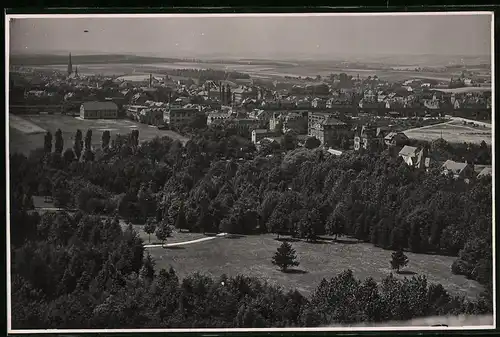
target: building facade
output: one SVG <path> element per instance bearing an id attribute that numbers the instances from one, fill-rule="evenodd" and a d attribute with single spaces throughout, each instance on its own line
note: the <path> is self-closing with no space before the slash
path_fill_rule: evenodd
<path id="1" fill-rule="evenodd" d="M 81 104 L 80 109 L 80 117 L 84 119 L 116 119 L 118 116 L 118 106 L 114 102 L 108 101 L 104 102 L 100 102 L 94 101 L 96 102 L 85 102 Z"/>
<path id="2" fill-rule="evenodd" d="M 347 134 L 349 131 L 347 124 L 335 118 L 330 114 L 310 112 L 308 118 L 308 136 L 313 136 L 320 140 L 322 146 L 328 147 L 332 146 L 333 139 L 340 134 Z"/>
<path id="3" fill-rule="evenodd" d="M 265 129 L 256 129 L 252 131 L 251 138 L 253 143 L 256 144 L 261 140 L 265 138 L 273 137 L 276 135 L 275 132 L 270 131 Z"/>
<path id="4" fill-rule="evenodd" d="M 195 108 L 171 108 L 164 111 L 163 119 L 164 123 L 171 125 L 178 125 L 185 124 L 190 122 L 200 113 L 199 109 Z"/>

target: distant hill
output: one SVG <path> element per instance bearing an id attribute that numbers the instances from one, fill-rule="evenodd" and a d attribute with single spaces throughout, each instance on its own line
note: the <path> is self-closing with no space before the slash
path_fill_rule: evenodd
<path id="1" fill-rule="evenodd" d="M 133 55 L 112 54 L 108 55 L 72 55 L 72 64 L 89 64 L 112 63 L 170 63 L 183 61 L 182 59 L 158 57 L 138 56 Z M 68 55 L 46 55 L 48 54 L 29 55 L 23 54 L 25 55 L 10 55 L 10 65 L 30 66 L 41 65 L 47 65 L 66 64 L 68 61 Z"/>

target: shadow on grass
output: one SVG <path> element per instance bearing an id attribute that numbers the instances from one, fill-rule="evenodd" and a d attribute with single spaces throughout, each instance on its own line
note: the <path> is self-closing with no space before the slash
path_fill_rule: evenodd
<path id="1" fill-rule="evenodd" d="M 287 237 L 282 237 L 278 238 L 273 239 L 280 242 L 296 242 L 301 241 L 300 239 Z"/>
<path id="2" fill-rule="evenodd" d="M 284 272 L 284 273 L 289 274 L 306 274 L 309 272 L 301 269 L 292 268 L 294 269 L 289 269 L 285 271 Z"/>
<path id="3" fill-rule="evenodd" d="M 396 274 L 403 275 L 416 275 L 417 273 L 412 271 L 406 270 L 401 270 L 403 271 L 399 271 L 399 273 Z"/>
<path id="4" fill-rule="evenodd" d="M 321 240 L 309 241 L 305 240 L 303 241 L 309 244 L 329 244 L 333 242 L 334 241 L 326 240 Z"/>
<path id="5" fill-rule="evenodd" d="M 164 246 L 163 249 L 172 250 L 181 250 L 186 248 L 182 246 L 181 246 Z"/>
<path id="6" fill-rule="evenodd" d="M 227 235 L 223 238 L 230 239 L 239 239 L 244 237 L 244 235 L 234 234 L 229 234 Z"/>
<path id="7" fill-rule="evenodd" d="M 348 244 L 358 244 L 363 242 L 364 241 L 354 240 L 350 240 L 340 239 L 336 239 L 338 240 L 334 240 L 330 241 L 333 243 Z"/>

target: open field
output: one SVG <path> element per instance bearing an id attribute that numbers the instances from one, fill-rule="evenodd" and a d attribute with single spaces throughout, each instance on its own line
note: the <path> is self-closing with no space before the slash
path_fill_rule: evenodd
<path id="1" fill-rule="evenodd" d="M 15 129 L 22 133 L 27 134 L 31 134 L 44 133 L 47 131 L 46 130 L 31 122 L 20 117 L 10 114 L 9 117 L 9 123 L 10 127 Z"/>
<path id="2" fill-rule="evenodd" d="M 491 92 L 493 88 L 489 87 L 461 87 L 463 88 L 443 89 L 432 89 L 434 90 L 449 93 L 459 93 L 478 92 Z"/>
<path id="3" fill-rule="evenodd" d="M 358 243 L 354 241 L 317 243 L 313 244 L 300 241 L 292 243 L 297 252 L 300 265 L 295 273 L 283 273 L 271 264 L 271 258 L 280 243 L 273 235 L 261 235 L 230 238 L 217 238 L 212 240 L 170 249 L 160 248 L 148 248 L 155 261 L 158 269 L 173 267 L 181 278 L 191 274 L 197 271 L 214 276 L 243 274 L 249 276 L 255 276 L 283 286 L 286 290 L 294 288 L 309 296 L 323 278 L 330 278 L 347 269 L 352 269 L 356 277 L 363 279 L 371 277 L 378 281 L 385 277 L 391 272 L 389 263 L 391 252 L 378 248 L 366 243 Z M 408 273 L 395 276 L 400 277 L 410 277 L 413 273 L 426 276 L 430 282 L 441 283 L 449 292 L 475 297 L 479 294 L 482 288 L 477 282 L 469 280 L 462 276 L 453 275 L 451 271 L 452 257 L 406 253 L 410 263 L 405 269 Z"/>
<path id="4" fill-rule="evenodd" d="M 333 73 L 339 73 L 343 72 L 349 75 L 364 77 L 373 76 L 377 75 L 380 79 L 392 81 L 400 81 L 413 78 L 431 79 L 443 81 L 449 81 L 453 73 L 440 73 L 408 71 L 402 71 L 383 69 L 358 69 L 333 67 L 322 64 L 315 65 L 314 63 L 302 64 L 253 64 L 229 63 L 212 63 L 175 62 L 169 63 L 134 64 L 132 63 L 88 64 L 78 65 L 79 72 L 83 74 L 101 74 L 110 76 L 135 75 L 158 72 L 167 69 L 180 69 L 184 68 L 197 69 L 212 69 L 219 70 L 236 71 L 249 74 L 256 77 L 269 77 L 267 78 L 290 76 L 296 77 L 301 76 L 303 77 L 308 76 L 315 77 L 316 75 L 327 76 Z M 67 64 L 60 64 L 58 65 L 34 66 L 33 68 L 43 69 L 66 70 Z"/>
<path id="5" fill-rule="evenodd" d="M 87 129 L 92 129 L 92 147 L 99 148 L 101 143 L 102 133 L 106 130 L 110 130 L 112 139 L 118 133 L 123 135 L 129 133 L 135 129 L 139 129 L 139 139 L 142 141 L 152 139 L 157 136 L 162 137 L 166 136 L 174 139 L 178 139 L 184 142 L 188 139 L 170 130 L 159 130 L 155 127 L 150 126 L 136 122 L 121 119 L 113 120 L 83 120 L 76 117 L 61 115 L 36 115 L 32 116 L 15 117 L 33 124 L 45 130 L 52 132 L 53 136 L 59 127 L 63 133 L 64 145 L 65 148 L 72 147 L 76 130 L 81 129 L 84 137 Z M 20 152 L 27 155 L 31 151 L 43 147 L 44 133 L 32 134 L 22 132 L 14 128 L 10 124 L 9 133 L 9 146 L 10 152 Z"/>
<path id="6" fill-rule="evenodd" d="M 411 129 L 404 131 L 404 132 L 409 138 L 426 141 L 432 141 L 441 138 L 451 143 L 462 143 L 464 142 L 480 144 L 483 140 L 490 146 L 492 142 L 492 133 L 491 124 L 472 121 L 481 126 L 475 127 L 464 125 L 462 121 L 458 119 L 454 119 L 449 122 L 432 125 L 419 128 Z"/>

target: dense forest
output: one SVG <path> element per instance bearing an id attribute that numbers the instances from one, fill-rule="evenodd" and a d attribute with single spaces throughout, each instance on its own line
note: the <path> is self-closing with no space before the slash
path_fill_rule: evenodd
<path id="1" fill-rule="evenodd" d="M 167 138 L 158 138 L 140 143 L 138 131 L 126 136 L 103 133 L 102 149 L 91 149 L 92 131 L 76 133 L 74 144 L 64 144 L 60 133 L 46 135 L 43 147 L 27 156 L 12 154 L 10 160 L 12 282 L 12 316 L 14 328 L 126 328 L 149 327 L 254 327 L 315 326 L 334 323 L 377 322 L 431 315 L 492 312 L 492 197 L 491 178 L 463 182 L 443 175 L 436 168 L 428 172 L 414 170 L 388 151 L 373 154 L 347 153 L 339 157 L 332 156 L 320 149 L 297 148 L 293 137 L 285 137 L 280 145 L 255 148 L 244 129 L 229 126 L 225 128 L 212 127 L 202 130 L 185 145 Z M 447 254 L 458 257 L 451 267 L 453 273 L 465 275 L 484 284 L 486 291 L 474 302 L 447 293 L 441 285 L 428 284 L 424 276 L 401 280 L 389 276 L 378 284 L 372 279 L 357 280 L 349 270 L 319 284 L 310 299 L 295 291 L 287 291 L 258 279 L 246 276 L 213 278 L 198 274 L 179 280 L 173 270 L 155 270 L 152 258 L 144 252 L 143 243 L 131 226 L 122 231 L 118 218 L 135 223 L 154 221 L 163 226 L 177 226 L 193 232 L 225 232 L 239 234 L 275 233 L 313 242 L 323 235 L 348 236 L 391 250 L 406 250 L 418 253 Z M 77 209 L 76 213 L 38 213 L 33 210 L 33 195 L 52 196 L 57 207 Z M 430 144 L 431 150 L 444 147 L 440 141 Z"/>

